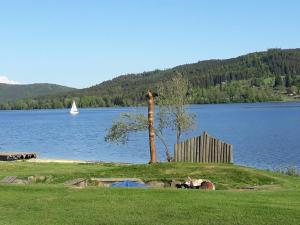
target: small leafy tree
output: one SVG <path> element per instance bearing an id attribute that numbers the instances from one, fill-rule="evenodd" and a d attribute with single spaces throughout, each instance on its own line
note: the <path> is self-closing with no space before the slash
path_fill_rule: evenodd
<path id="1" fill-rule="evenodd" d="M 158 90 L 159 93 L 157 102 L 159 107 L 159 111 L 158 115 L 159 121 L 159 129 L 162 133 L 165 128 L 169 127 L 176 132 L 176 141 L 178 144 L 183 133 L 189 130 L 194 128 L 195 120 L 195 113 L 189 113 L 186 108 L 186 104 L 188 104 L 190 100 L 189 88 L 189 84 L 188 80 L 184 79 L 181 74 L 177 74 L 175 77 L 170 80 L 160 84 Z"/>
<path id="2" fill-rule="evenodd" d="M 165 152 L 167 160 L 171 162 L 172 158 L 165 136 L 165 129 L 170 128 L 176 132 L 176 141 L 179 142 L 182 134 L 194 127 L 195 117 L 194 113 L 188 113 L 185 106 L 188 103 L 189 97 L 188 91 L 189 87 L 188 81 L 183 78 L 180 74 L 168 81 L 160 84 L 158 88 L 158 97 L 157 102 L 159 107 L 156 116 L 158 125 L 155 128 L 155 135 L 165 147 Z M 148 119 L 144 114 L 136 113 L 122 113 L 119 118 L 113 122 L 112 127 L 108 131 L 105 137 L 105 141 L 124 144 L 127 143 L 130 133 L 145 131 L 148 129 Z"/>
<path id="3" fill-rule="evenodd" d="M 128 142 L 129 138 L 129 134 L 132 133 L 144 131 L 148 130 L 148 121 L 147 117 L 143 114 L 137 113 L 121 113 L 119 119 L 118 119 L 114 121 L 111 127 L 108 131 L 105 137 L 105 141 L 120 144 L 125 144 Z M 167 160 L 171 162 L 172 159 L 168 146 L 161 128 L 160 129 L 159 126 L 155 129 L 155 134 L 157 138 L 161 141 L 165 148 L 165 152 Z"/>

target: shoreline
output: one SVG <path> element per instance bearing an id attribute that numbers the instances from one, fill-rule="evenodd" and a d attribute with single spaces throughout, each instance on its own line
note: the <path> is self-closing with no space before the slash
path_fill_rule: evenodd
<path id="1" fill-rule="evenodd" d="M 59 163 L 66 164 L 64 163 L 75 164 L 108 164 L 125 165 L 133 165 L 133 163 L 119 162 L 113 162 L 99 161 L 85 160 L 81 160 L 63 159 L 42 159 L 34 158 L 36 159 L 31 159 L 25 160 L 25 162 L 38 163 Z M 13 161 L 2 161 L 5 162 L 15 162 Z M 20 161 L 22 160 L 16 160 L 16 162 Z"/>
<path id="2" fill-rule="evenodd" d="M 61 159 L 29 159 L 24 161 L 27 161 L 25 162 L 41 163 L 90 163 L 90 161 L 81 160 Z"/>
<path id="3" fill-rule="evenodd" d="M 279 101 L 272 101 L 254 102 L 229 102 L 211 103 L 192 103 L 186 105 L 219 105 L 238 104 L 253 104 L 276 103 L 300 103 L 300 98 L 298 99 L 287 100 Z M 97 109 L 101 108 L 110 109 L 108 108 L 116 109 L 120 108 L 137 107 L 146 107 L 146 105 L 142 105 L 144 104 L 140 105 L 122 106 L 120 105 L 96 107 L 89 107 L 79 108 L 82 109 Z M 37 109 L 0 109 L 0 111 L 30 111 L 49 110 L 69 110 L 69 108 L 39 108 Z M 1 105 L 3 103 L 1 102 L 0 102 Z"/>

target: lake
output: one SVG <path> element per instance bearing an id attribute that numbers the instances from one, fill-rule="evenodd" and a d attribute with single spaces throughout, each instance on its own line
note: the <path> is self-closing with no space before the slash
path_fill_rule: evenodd
<path id="1" fill-rule="evenodd" d="M 80 109 L 80 114 L 76 116 L 69 115 L 68 110 L 4 111 L 0 111 L 0 151 L 31 151 L 39 153 L 39 158 L 62 159 L 73 159 L 141 163 L 149 162 L 148 137 L 147 132 L 131 134 L 129 142 L 125 145 L 110 144 L 103 141 L 106 131 L 121 112 L 137 111 L 146 113 L 147 109 L 143 107 L 129 107 L 127 108 L 110 108 Z M 257 103 L 253 104 L 229 104 L 207 105 L 191 105 L 187 108 L 198 116 L 195 130 L 185 135 L 183 139 L 201 134 L 205 129 L 211 135 L 234 145 L 234 162 L 238 164 L 269 169 L 286 166 L 295 166 L 300 168 L 300 103 Z M 164 148 L 157 140 L 158 160 L 165 160 Z M 172 151 L 175 140 L 175 134 L 171 131 L 167 131 L 168 142 Z"/>

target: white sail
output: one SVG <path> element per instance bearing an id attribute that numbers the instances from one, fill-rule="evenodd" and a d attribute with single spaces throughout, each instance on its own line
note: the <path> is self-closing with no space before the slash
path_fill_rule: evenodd
<path id="1" fill-rule="evenodd" d="M 75 101 L 73 99 L 72 107 L 70 111 L 70 114 L 75 115 L 79 113 L 78 109 L 77 109 Z"/>

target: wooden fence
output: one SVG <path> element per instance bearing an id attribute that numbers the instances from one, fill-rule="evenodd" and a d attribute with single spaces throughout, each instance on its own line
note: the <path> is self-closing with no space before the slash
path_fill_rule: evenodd
<path id="1" fill-rule="evenodd" d="M 176 162 L 182 161 L 189 162 L 213 163 L 229 163 L 233 162 L 233 146 L 208 135 L 208 133 L 204 131 L 203 135 L 189 139 L 178 144 L 175 144 L 174 149 L 174 158 Z"/>

